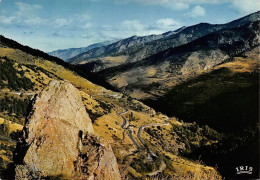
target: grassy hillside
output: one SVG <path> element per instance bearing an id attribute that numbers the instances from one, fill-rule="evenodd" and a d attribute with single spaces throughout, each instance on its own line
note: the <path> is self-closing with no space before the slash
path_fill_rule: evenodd
<path id="1" fill-rule="evenodd" d="M 131 96 L 140 99 L 148 99 L 155 98 L 162 95 L 174 86 L 185 81 L 189 78 L 195 77 L 201 74 L 212 70 L 215 66 L 236 55 L 246 50 L 249 50 L 259 45 L 259 21 L 250 23 L 234 28 L 220 30 L 206 35 L 186 44 L 176 47 L 167 49 L 140 61 L 121 65 L 114 67 L 108 68 L 102 71 L 99 71 L 98 74 L 108 81 L 110 84 Z"/>
<path id="2" fill-rule="evenodd" d="M 94 126 L 95 132 L 100 136 L 110 141 L 112 147 L 114 151 L 119 164 L 120 172 L 124 179 L 129 178 L 152 179 L 149 174 L 159 169 L 163 161 L 167 166 L 162 170 L 161 177 L 192 178 L 190 179 L 203 178 L 220 179 L 221 177 L 215 169 L 204 165 L 198 162 L 185 159 L 179 156 L 180 152 L 185 151 L 191 144 L 182 142 L 189 139 L 188 135 L 180 135 L 171 131 L 175 127 L 190 126 L 186 124 L 178 122 L 175 118 L 168 119 L 168 117 L 157 113 L 151 108 L 136 100 L 126 95 L 108 90 L 89 81 L 77 73 L 72 71 L 71 67 L 64 66 L 50 59 L 46 59 L 39 54 L 30 53 L 30 51 L 24 52 L 22 48 L 16 48 L 16 46 L 8 47 L 6 44 L 0 48 L 0 59 L 1 65 L 0 78 L 0 119 L 1 134 L 0 139 L 0 177 L 10 178 L 12 167 L 12 154 L 15 147 L 18 135 L 25 120 L 31 98 L 36 94 L 53 79 L 68 81 L 80 90 L 85 107 L 91 118 Z M 170 124 L 166 127 L 148 127 L 143 131 L 141 135 L 147 145 L 153 152 L 157 154 L 158 158 L 153 161 L 145 161 L 149 156 L 146 147 L 142 146 L 137 137 L 138 128 L 144 125 L 156 123 L 164 124 L 167 120 Z M 141 147 L 138 151 L 129 137 L 127 132 L 122 128 L 123 120 L 118 114 L 126 109 L 129 111 L 124 115 L 127 119 L 133 132 L 133 136 Z M 202 134 L 196 134 L 197 137 L 191 141 L 195 147 L 199 147 L 202 141 L 211 145 L 216 140 Z M 149 163 L 149 170 L 144 166 Z"/>
<path id="3" fill-rule="evenodd" d="M 192 122 L 195 121 L 201 124 L 207 124 L 218 130 L 229 131 L 238 131 L 242 129 L 247 125 L 254 125 L 258 120 L 258 87 L 259 73 L 255 72 L 249 73 L 232 73 L 228 68 L 223 68 L 204 74 L 196 78 L 174 87 L 162 98 L 158 102 L 153 104 L 153 108 L 158 105 L 156 109 L 169 115 L 174 115 L 184 120 Z"/>
<path id="4" fill-rule="evenodd" d="M 258 120 L 258 107 L 259 77 L 259 62 L 258 64 L 259 47 L 245 52 L 238 57 L 238 56 L 228 60 L 230 62 L 225 62 L 215 67 L 213 70 L 191 79 L 174 87 L 163 96 L 156 101 L 147 101 L 148 104 L 160 111 L 169 115 L 174 115 L 181 119 L 192 122 L 195 121 L 201 124 L 206 124 L 220 131 L 238 131 L 238 132 L 246 126 L 255 125 Z"/>
<path id="5" fill-rule="evenodd" d="M 166 94 L 157 101 L 147 101 L 148 104 L 157 110 L 169 115 L 173 115 L 187 122 L 195 122 L 201 125 L 206 125 L 222 133 L 222 138 L 218 139 L 217 143 L 210 145 L 205 145 L 193 149 L 189 152 L 184 152 L 184 156 L 195 159 L 199 157 L 206 163 L 213 166 L 217 164 L 221 173 L 225 176 L 235 178 L 234 168 L 239 164 L 249 164 L 258 169 L 259 163 L 258 155 L 259 149 L 258 145 L 259 139 L 259 127 L 258 123 L 259 119 L 259 58 L 260 51 L 259 46 L 249 51 L 244 52 L 237 56 L 215 67 L 214 70 L 189 80 L 174 87 Z M 258 172 L 255 172 L 250 178 L 258 177 Z"/>

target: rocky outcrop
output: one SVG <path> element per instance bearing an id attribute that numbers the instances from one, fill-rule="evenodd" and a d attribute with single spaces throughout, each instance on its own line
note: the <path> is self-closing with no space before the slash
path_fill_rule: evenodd
<path id="1" fill-rule="evenodd" d="M 23 131 L 23 135 L 17 146 L 16 152 L 14 156 L 14 161 L 16 166 L 15 173 L 15 179 L 34 179 L 50 177 L 60 177 L 70 179 L 120 179 L 120 176 L 115 156 L 109 143 L 101 139 L 95 135 L 90 118 L 85 109 L 79 92 L 74 86 L 67 82 L 62 82 L 53 80 L 42 92 L 33 99 L 32 109 L 27 118 Z"/>

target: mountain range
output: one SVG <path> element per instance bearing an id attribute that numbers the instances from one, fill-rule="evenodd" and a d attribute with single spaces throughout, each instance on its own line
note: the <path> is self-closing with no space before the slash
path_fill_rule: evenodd
<path id="1" fill-rule="evenodd" d="M 159 35 L 152 35 L 140 37 L 136 36 L 128 37 L 130 38 L 123 39 L 107 46 L 99 47 L 100 48 L 95 48 L 91 50 L 74 57 L 67 61 L 73 64 L 82 63 L 86 60 L 88 60 L 94 58 L 110 56 L 114 56 L 114 54 L 120 54 L 125 51 L 128 51 L 129 48 L 144 44 L 149 42 L 165 38 L 177 33 L 183 30 L 186 27 L 182 27 L 174 31 L 170 31 Z"/>
<path id="2" fill-rule="evenodd" d="M 108 67 L 115 66 L 119 64 L 124 64 L 138 61 L 160 52 L 169 48 L 176 47 L 185 44 L 205 35 L 222 29 L 226 29 L 240 26 L 249 22 L 252 22 L 257 20 L 259 16 L 259 12 L 258 12 L 225 24 L 219 24 L 221 25 L 214 24 L 202 23 L 195 25 L 187 27 L 183 27 L 174 31 L 160 35 L 156 35 L 140 37 L 135 36 L 121 40 L 110 45 L 98 48 L 95 48 L 70 59 L 68 62 L 75 64 L 86 64 L 91 71 L 95 72 L 99 71 Z M 111 56 L 119 61 L 113 65 L 114 61 L 109 59 Z"/>
<path id="3" fill-rule="evenodd" d="M 75 48 L 63 49 L 50 52 L 48 54 L 59 58 L 65 61 L 66 61 L 71 58 L 76 56 L 87 51 L 91 50 L 91 49 L 103 46 L 108 45 L 114 42 L 115 41 L 103 41 L 105 42 L 95 43 L 90 45 L 86 47 L 79 48 Z"/>
<path id="4" fill-rule="evenodd" d="M 138 179 L 158 177 L 187 178 L 221 179 L 219 172 L 212 167 L 183 158 L 180 154 L 191 150 L 191 144 L 196 143 L 198 148 L 202 141 L 210 144 L 222 136 L 209 127 L 188 123 L 180 122 L 174 117 L 169 117 L 156 111 L 143 103 L 124 94 L 106 89 L 89 81 L 88 77 L 96 77 L 87 73 L 83 74 L 82 70 L 59 59 L 43 52 L 20 44 L 3 36 L 0 36 L 0 140 L 0 179 L 72 179 L 97 177 L 101 179 Z M 204 133 L 205 129 L 215 134 L 214 138 Z M 192 139 L 189 132 L 194 130 L 193 135 L 200 139 Z M 178 134 L 181 130 L 185 135 Z"/>
<path id="5" fill-rule="evenodd" d="M 176 33 L 167 37 L 145 43 L 132 46 L 121 52 L 110 50 L 100 55 L 87 57 L 90 52 L 86 52 L 71 59 L 77 61 L 69 61 L 76 64 L 77 68 L 90 71 L 108 82 L 117 89 L 126 94 L 143 102 L 156 110 L 164 113 L 170 116 L 175 116 L 187 122 L 196 122 L 202 125 L 207 125 L 224 134 L 224 138 L 218 143 L 208 146 L 201 147 L 186 155 L 191 158 L 201 158 L 210 165 L 218 164 L 221 172 L 229 177 L 237 178 L 230 173 L 237 163 L 253 164 L 257 168 L 259 160 L 258 155 L 259 148 L 257 142 L 259 142 L 258 130 L 256 125 L 259 119 L 259 93 L 259 57 L 260 11 L 225 24 L 215 25 L 203 23 L 188 27 L 182 29 Z M 240 154 L 248 154 L 248 156 L 235 160 Z M 249 147 L 252 149 L 247 151 L 245 147 Z"/>
<path id="6" fill-rule="evenodd" d="M 85 60 L 83 57 L 87 56 L 87 54 L 99 49 L 97 48 L 74 57 L 80 59 L 81 56 L 84 60 L 78 64 L 78 68 L 93 72 L 104 79 L 117 89 L 120 89 L 133 97 L 140 99 L 153 98 L 161 95 L 175 85 L 188 78 L 193 77 L 205 71 L 210 71 L 210 69 L 241 52 L 259 45 L 259 12 L 258 12 L 223 25 L 212 25 L 203 23 L 182 29 L 175 34 L 168 36 L 164 38 L 139 45 L 132 46 L 121 52 L 120 55 L 115 51 L 110 50 L 106 52 L 111 56 Z M 113 44 L 101 48 L 111 47 Z M 140 56 L 139 52 L 144 52 Z"/>
<path id="7" fill-rule="evenodd" d="M 106 45 L 101 45 L 73 57 L 67 62 L 38 50 L 20 44 L 4 36 L 0 37 L 0 179 L 26 178 L 61 179 L 93 178 L 122 179 L 239 179 L 235 172 L 237 166 L 248 165 L 259 170 L 259 57 L 260 11 L 225 24 L 214 24 L 202 23 L 157 35 L 139 37 L 134 36 Z M 253 171 L 252 174 L 242 176 L 248 179 L 259 178 L 259 171 Z M 66 50 L 61 52 L 71 56 L 75 51 Z"/>

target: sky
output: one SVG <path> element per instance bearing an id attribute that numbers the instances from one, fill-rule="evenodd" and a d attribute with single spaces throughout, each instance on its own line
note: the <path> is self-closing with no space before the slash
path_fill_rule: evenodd
<path id="1" fill-rule="evenodd" d="M 85 47 L 91 44 L 108 40 L 117 40 L 135 35 L 142 36 L 153 34 L 160 34 L 168 31 L 172 31 L 184 26 L 188 26 L 203 22 L 214 24 L 226 23 L 257 11 L 260 10 L 260 0 L 0 0 L 0 33 L 6 37 L 17 41 L 22 44 L 47 52 L 59 49 Z"/>

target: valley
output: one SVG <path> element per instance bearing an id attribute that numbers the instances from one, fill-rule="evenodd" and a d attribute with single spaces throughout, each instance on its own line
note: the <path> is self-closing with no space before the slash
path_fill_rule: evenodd
<path id="1" fill-rule="evenodd" d="M 259 170 L 259 62 L 260 52 L 259 43 L 260 11 L 225 24 L 214 24 L 202 23 L 157 35 L 135 36 L 113 42 L 105 42 L 84 48 L 55 51 L 49 54 L 68 58 L 63 60 L 19 43 L 1 35 L 0 41 L 0 179 L 28 178 L 59 179 L 87 178 L 112 179 L 212 179 L 236 178 L 234 171 L 237 164 L 247 164 Z M 62 168 L 54 163 L 55 158 L 63 162 Z M 257 178 L 260 172 L 254 171 L 249 178 Z M 49 156 L 52 163 L 46 163 Z"/>
<path id="2" fill-rule="evenodd" d="M 67 67 L 39 56 L 34 56 L 27 52 L 9 46 L 5 39 L 1 38 L 1 62 L 12 71 L 1 71 L 1 101 L 3 98 L 1 117 L 5 120 L 1 127 L 1 146 L 3 151 L 1 151 L 1 177 L 6 178 L 11 178 L 13 169 L 13 154 L 20 132 L 20 128 L 16 130 L 11 128 L 12 127 L 8 122 L 15 123 L 21 127 L 25 123 L 28 112 L 30 108 L 30 99 L 36 94 L 40 93 L 42 88 L 47 87 L 53 78 L 59 81 L 66 81 L 72 83 L 80 92 L 84 106 L 92 121 L 94 130 L 100 137 L 109 141 L 117 159 L 120 172 L 123 179 L 127 177 L 140 178 L 145 178 L 147 173 L 156 172 L 160 167 L 162 158 L 166 165 L 162 176 L 177 177 L 187 177 L 192 173 L 196 177 L 209 177 L 211 174 L 215 174 L 215 179 L 221 178 L 215 169 L 192 161 L 186 160 L 179 156 L 179 149 L 186 149 L 181 139 L 177 140 L 177 136 L 172 130 L 172 126 L 183 126 L 174 118 L 170 118 L 154 111 L 153 109 L 134 99 L 126 95 L 106 89 L 92 83 L 71 70 Z M 164 124 L 166 119 L 171 125 L 161 127 L 160 130 L 156 128 L 152 128 L 150 133 L 145 132 L 151 128 L 147 126 L 142 132 L 141 137 L 147 147 L 144 148 L 139 145 L 139 152 L 135 154 L 136 148 L 134 142 L 138 143 L 138 138 L 137 133 L 140 127 L 150 124 Z M 132 129 L 126 129 L 131 136 L 125 136 L 124 141 L 123 138 L 125 129 L 122 128 L 122 116 L 124 116 L 131 127 L 128 127 L 127 122 L 123 127 Z M 157 156 L 156 161 L 146 161 L 146 158 L 149 154 L 146 149 L 147 148 Z M 122 109 L 127 109 L 128 111 L 118 116 L 118 112 L 122 112 Z M 157 130 L 164 139 L 158 137 Z M 175 166 L 180 162 L 184 163 L 179 166 Z M 176 167 L 181 168 L 173 171 Z M 202 135 L 199 141 L 204 138 Z M 8 72 L 18 72 L 13 74 Z M 24 81 L 28 83 L 19 83 Z M 130 137 L 135 140 L 131 141 Z M 172 173 L 177 171 L 179 173 Z M 12 41 L 12 44 L 16 43 Z"/>

